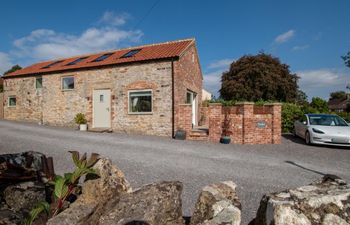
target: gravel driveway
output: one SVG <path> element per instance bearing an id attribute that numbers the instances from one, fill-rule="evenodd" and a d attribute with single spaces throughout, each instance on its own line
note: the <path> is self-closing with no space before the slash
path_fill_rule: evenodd
<path id="1" fill-rule="evenodd" d="M 190 215 L 200 190 L 204 185 L 225 180 L 231 180 L 238 184 L 239 190 L 239 196 L 242 202 L 243 210 L 243 219 L 242 224 L 247 224 L 254 217 L 262 195 L 266 193 L 307 184 L 314 180 L 319 178 L 325 173 L 335 174 L 350 182 L 350 148 L 346 148 L 307 146 L 303 144 L 302 140 L 287 136 L 283 138 L 281 145 L 227 145 L 199 142 L 174 140 L 167 138 L 109 133 L 99 133 L 81 132 L 66 128 L 49 127 L 26 123 L 11 122 L 0 120 L 0 154 L 32 150 L 42 152 L 54 158 L 56 173 L 62 173 L 72 169 L 72 164 L 68 150 L 77 150 L 81 152 L 96 152 L 104 156 L 110 157 L 125 173 L 127 178 L 134 188 L 145 184 L 162 180 L 178 180 L 184 183 L 183 202 L 184 215 Z"/>

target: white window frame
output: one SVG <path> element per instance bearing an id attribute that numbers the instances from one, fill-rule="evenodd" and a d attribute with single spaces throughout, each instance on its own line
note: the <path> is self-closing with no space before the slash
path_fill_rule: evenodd
<path id="1" fill-rule="evenodd" d="M 73 75 L 69 75 L 71 76 L 62 76 L 61 79 L 61 90 L 64 91 L 71 91 L 75 90 L 76 86 L 75 88 L 75 76 Z M 67 78 L 71 78 L 72 77 L 73 78 L 74 86 L 74 88 L 72 89 L 64 89 L 63 83 L 63 79 Z"/>
<path id="2" fill-rule="evenodd" d="M 34 85 L 36 90 L 41 89 L 42 89 L 43 85 L 43 80 L 42 76 L 38 77 L 35 77 L 35 81 Z M 37 85 L 37 79 L 40 79 L 41 77 L 42 84 L 41 82 L 42 87 L 38 88 Z"/>
<path id="3" fill-rule="evenodd" d="M 141 114 L 146 115 L 153 114 L 153 90 L 151 89 L 139 89 L 137 90 L 129 90 L 128 93 L 127 97 L 128 105 L 128 114 L 135 115 L 139 115 L 137 114 L 143 115 Z M 146 91 L 150 91 L 151 93 L 151 112 L 131 112 L 130 109 L 130 94 L 133 93 L 141 92 L 145 92 Z"/>
<path id="4" fill-rule="evenodd" d="M 11 108 L 13 108 L 17 106 L 17 97 L 15 96 L 8 96 L 8 102 L 7 106 Z M 10 105 L 10 98 L 15 98 L 15 100 L 16 104 L 14 105 Z"/>

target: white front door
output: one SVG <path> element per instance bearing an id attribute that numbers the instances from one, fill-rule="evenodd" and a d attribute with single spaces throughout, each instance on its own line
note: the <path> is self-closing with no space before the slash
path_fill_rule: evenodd
<path id="1" fill-rule="evenodd" d="M 111 126 L 111 91 L 108 89 L 104 89 L 102 90 L 94 90 L 93 93 L 93 127 L 96 128 L 110 128 Z"/>
<path id="2" fill-rule="evenodd" d="M 187 104 L 191 104 L 192 106 L 192 125 L 195 126 L 196 126 L 196 115 L 197 117 L 196 111 L 197 107 L 196 100 L 197 94 L 193 92 L 189 91 L 187 93 L 186 102 Z"/>

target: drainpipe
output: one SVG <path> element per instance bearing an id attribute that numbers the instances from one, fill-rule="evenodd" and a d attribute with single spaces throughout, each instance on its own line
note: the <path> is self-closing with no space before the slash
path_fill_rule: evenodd
<path id="1" fill-rule="evenodd" d="M 175 104 L 174 87 L 175 87 L 174 82 L 174 59 L 172 59 L 171 62 L 171 71 L 172 87 L 172 136 L 174 139 L 175 135 L 174 131 L 175 127 Z"/>

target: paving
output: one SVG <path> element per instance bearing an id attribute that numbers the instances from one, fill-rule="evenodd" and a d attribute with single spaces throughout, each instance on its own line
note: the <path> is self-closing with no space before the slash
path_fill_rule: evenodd
<path id="1" fill-rule="evenodd" d="M 218 181 L 231 180 L 238 184 L 238 191 L 243 207 L 242 224 L 248 224 L 254 217 L 259 205 L 260 200 L 264 193 L 274 192 L 307 184 L 325 174 L 335 174 L 350 182 L 350 148 L 311 146 L 304 145 L 301 139 L 290 136 L 284 136 L 280 145 L 226 145 L 202 142 L 173 140 L 169 138 L 113 133 L 100 133 L 82 132 L 68 128 L 41 126 L 35 124 L 14 122 L 0 120 L 0 154 L 32 150 L 42 152 L 54 158 L 56 173 L 64 173 L 74 168 L 70 158 L 69 150 L 75 150 L 89 153 L 96 152 L 113 160 L 125 173 L 133 188 L 146 184 L 163 180 L 178 180 L 184 183 L 183 200 L 184 215 L 190 215 L 200 190 L 204 186 Z"/>

